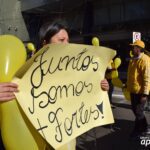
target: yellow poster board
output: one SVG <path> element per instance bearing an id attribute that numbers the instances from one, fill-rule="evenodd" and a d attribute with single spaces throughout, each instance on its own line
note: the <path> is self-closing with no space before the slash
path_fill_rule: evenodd
<path id="1" fill-rule="evenodd" d="M 26 63 L 16 75 L 20 79 L 14 80 L 19 86 L 19 92 L 15 94 L 19 103 L 27 116 L 30 120 L 36 129 L 43 137 L 52 146 L 56 149 L 67 143 L 78 136 L 92 128 L 98 126 L 106 124 L 113 123 L 114 121 L 108 98 L 107 92 L 102 91 L 101 88 L 100 83 L 104 78 L 105 71 L 107 66 L 110 61 L 115 56 L 116 52 L 108 48 L 104 47 L 84 45 L 74 44 L 50 44 L 41 49 L 41 50 Z"/>

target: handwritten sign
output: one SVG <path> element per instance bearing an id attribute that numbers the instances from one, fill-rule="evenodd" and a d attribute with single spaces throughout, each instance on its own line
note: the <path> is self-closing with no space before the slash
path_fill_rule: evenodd
<path id="1" fill-rule="evenodd" d="M 105 47 L 100 47 L 84 45 L 70 44 L 51 44 L 46 46 L 42 49 L 30 60 L 21 69 L 16 76 L 21 78 L 18 82 L 20 92 L 16 94 L 18 101 L 25 113 L 32 123 L 36 129 L 47 141 L 51 145 L 56 149 L 90 129 L 94 127 L 106 124 L 113 123 L 113 118 L 107 94 L 108 93 L 101 90 L 100 82 L 104 77 L 105 71 L 107 66 L 110 61 L 115 55 L 115 51 Z"/>

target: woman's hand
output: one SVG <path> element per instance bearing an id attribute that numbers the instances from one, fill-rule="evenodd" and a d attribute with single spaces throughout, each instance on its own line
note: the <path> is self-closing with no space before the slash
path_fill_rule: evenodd
<path id="1" fill-rule="evenodd" d="M 11 100 L 15 98 L 14 92 L 18 92 L 18 85 L 14 83 L 0 83 L 0 101 L 7 101 Z"/>
<path id="2" fill-rule="evenodd" d="M 109 84 L 107 80 L 105 79 L 101 81 L 100 85 L 103 91 L 108 91 L 109 89 Z"/>

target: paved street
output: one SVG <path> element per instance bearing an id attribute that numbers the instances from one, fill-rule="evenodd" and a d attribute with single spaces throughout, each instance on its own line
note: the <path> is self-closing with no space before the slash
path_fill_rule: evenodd
<path id="1" fill-rule="evenodd" d="M 150 146 L 149 147 L 143 146 L 141 144 L 141 138 L 145 138 L 146 137 L 150 140 L 150 136 L 147 135 L 138 139 L 132 140 L 129 138 L 129 134 L 130 134 L 133 128 L 134 115 L 133 114 L 130 107 L 130 102 L 125 100 L 123 95 L 122 94 L 121 90 L 117 89 L 116 88 L 113 94 L 113 102 L 116 107 L 112 109 L 114 114 L 115 122 L 112 126 L 113 127 L 113 131 L 111 128 L 111 125 L 109 125 L 102 127 L 98 127 L 90 131 L 89 132 L 89 133 L 84 135 L 84 138 L 87 140 L 86 147 L 87 150 L 150 150 Z M 146 112 L 147 119 L 149 124 L 150 124 L 150 112 Z M 150 142 L 148 140 L 149 144 L 150 144 Z M 95 138 L 96 136 L 96 140 Z"/>

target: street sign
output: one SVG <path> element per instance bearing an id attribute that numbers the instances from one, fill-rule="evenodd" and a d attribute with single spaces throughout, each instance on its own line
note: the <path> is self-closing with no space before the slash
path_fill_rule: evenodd
<path id="1" fill-rule="evenodd" d="M 133 32 L 133 43 L 138 40 L 141 40 L 141 33 L 139 32 Z"/>

